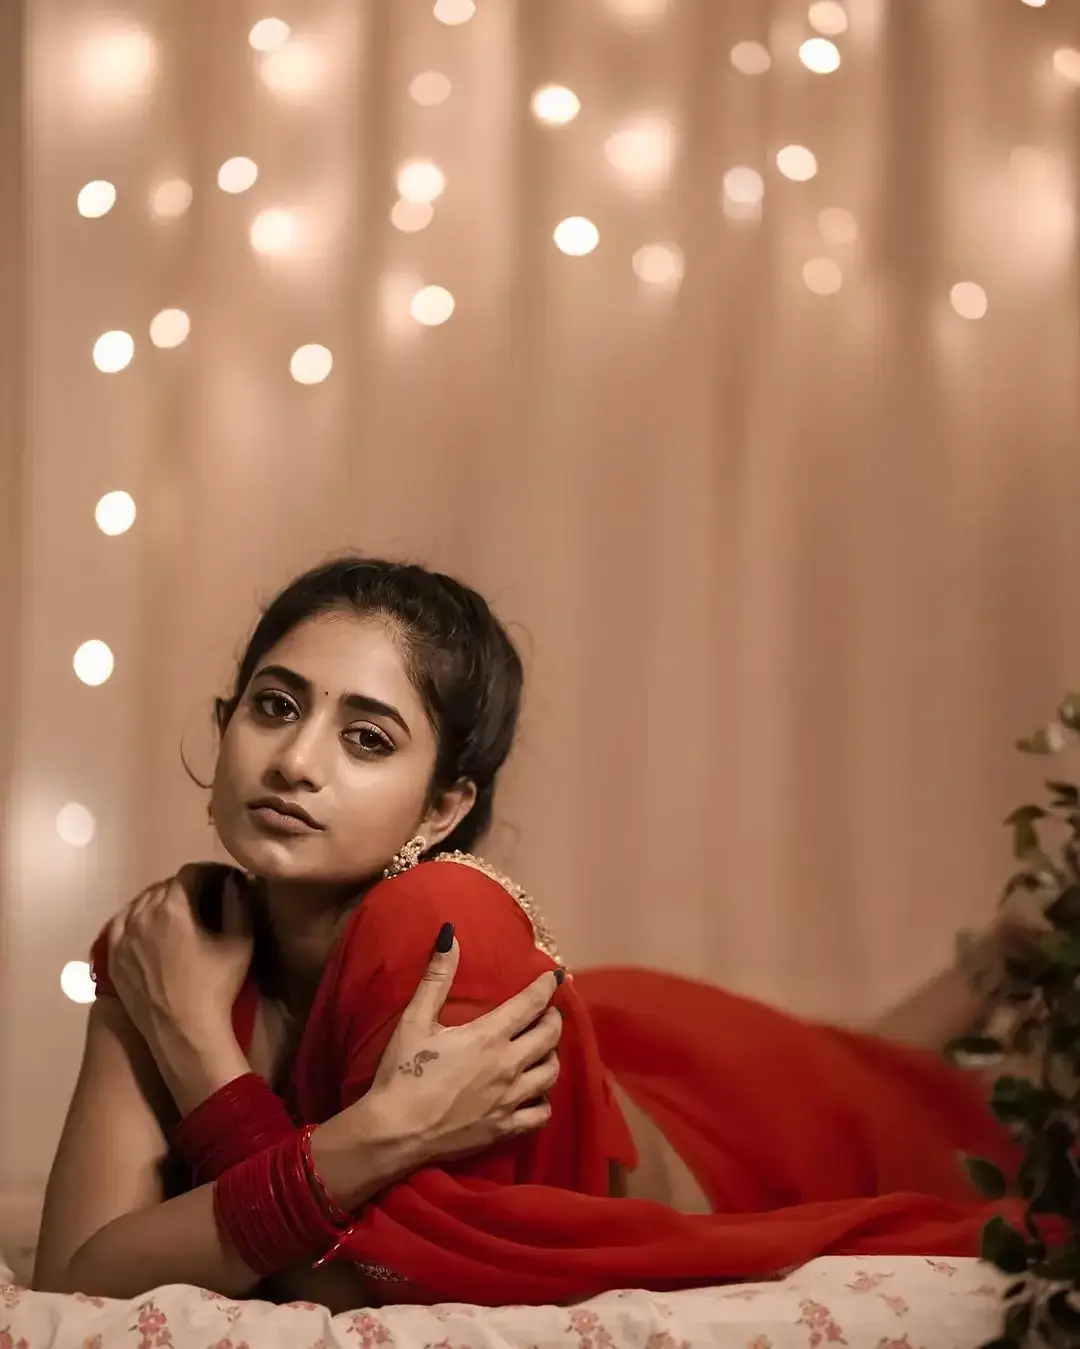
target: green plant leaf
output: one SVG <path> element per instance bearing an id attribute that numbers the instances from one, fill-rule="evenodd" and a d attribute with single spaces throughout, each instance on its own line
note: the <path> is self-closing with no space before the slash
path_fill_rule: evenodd
<path id="1" fill-rule="evenodd" d="M 994 1082 L 990 1097 L 990 1108 L 1000 1123 L 1007 1124 L 1026 1122 L 1034 1116 L 1045 1114 L 1045 1100 L 1039 1088 L 1026 1080 L 1003 1074 Z"/>
<path id="2" fill-rule="evenodd" d="M 1049 755 L 1057 752 L 1051 744 L 1045 729 L 1041 728 L 1035 732 L 1029 737 L 1020 739 L 1015 742 L 1015 748 L 1020 752 L 1033 755 Z"/>
<path id="3" fill-rule="evenodd" d="M 1047 811 L 1042 807 L 1036 804 L 1026 804 L 1014 809 L 1005 819 L 1004 824 L 1011 826 L 1021 823 L 1030 824 L 1047 817 Z"/>
<path id="4" fill-rule="evenodd" d="M 963 1156 L 962 1162 L 967 1175 L 981 1195 L 989 1199 L 999 1199 L 1006 1193 L 1007 1185 L 1006 1177 L 999 1167 L 985 1159 L 973 1156 Z"/>
<path id="5" fill-rule="evenodd" d="M 1040 889 L 1038 878 L 1029 871 L 1025 870 L 1016 873 L 1009 879 L 1002 893 L 1002 900 L 1006 900 L 1019 890 L 1031 892 Z"/>
<path id="6" fill-rule="evenodd" d="M 1080 729 L 1080 694 L 1068 693 L 1058 708 L 1058 720 L 1065 726 L 1074 731 Z"/>
<path id="7" fill-rule="evenodd" d="M 1039 850 L 1039 837 L 1035 823 L 1047 817 L 1047 811 L 1038 805 L 1029 804 L 1017 808 L 1007 817 L 1004 823 L 1012 829 L 1012 845 L 1014 856 L 1020 860 L 1024 860 Z"/>
<path id="8" fill-rule="evenodd" d="M 1062 995 L 1057 1004 L 1055 1016 L 1059 1019 L 1064 1028 L 1075 1032 L 1080 1026 L 1080 989 L 1074 986 L 1066 990 Z M 1074 1036 L 1078 1044 L 1080 1044 L 1080 1036 Z"/>
<path id="9" fill-rule="evenodd" d="M 980 1258 L 1006 1274 L 1017 1275 L 1027 1271 L 1029 1260 L 1029 1249 L 1026 1239 L 1001 1216 L 995 1216 L 988 1221 L 982 1229 L 980 1245 Z"/>
<path id="10" fill-rule="evenodd" d="M 1080 935 L 1080 885 L 1072 885 L 1065 889 L 1045 910 L 1045 915 L 1054 927 L 1074 935 Z"/>
<path id="11" fill-rule="evenodd" d="M 946 1047 L 946 1056 L 950 1058 L 1000 1058 L 1004 1052 L 1004 1045 L 1000 1039 L 990 1036 L 973 1035 L 961 1037 L 950 1042 Z"/>
<path id="12" fill-rule="evenodd" d="M 1080 936 L 1076 936 L 1059 931 L 1055 931 L 1042 938 L 1039 944 L 1040 949 L 1048 962 L 1069 971 L 1080 970 Z"/>

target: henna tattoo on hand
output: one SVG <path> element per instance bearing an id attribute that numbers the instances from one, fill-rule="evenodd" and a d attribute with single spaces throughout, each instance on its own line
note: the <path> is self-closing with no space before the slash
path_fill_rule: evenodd
<path id="1" fill-rule="evenodd" d="M 423 1050 L 416 1053 L 411 1060 L 398 1065 L 398 1071 L 405 1075 L 414 1076 L 418 1078 L 423 1075 L 424 1065 L 438 1059 L 439 1055 L 436 1051 Z"/>

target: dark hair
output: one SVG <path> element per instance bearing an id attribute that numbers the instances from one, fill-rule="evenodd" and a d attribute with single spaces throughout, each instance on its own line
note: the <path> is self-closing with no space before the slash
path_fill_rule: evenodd
<path id="1" fill-rule="evenodd" d="M 328 562 L 296 578 L 264 610 L 238 666 L 231 697 L 215 702 L 218 730 L 224 732 L 262 658 L 300 623 L 321 613 L 340 612 L 383 618 L 400 644 L 409 676 L 437 735 L 438 749 L 429 799 L 465 778 L 474 782 L 478 795 L 470 812 L 432 852 L 470 851 L 491 825 L 497 775 L 512 747 L 517 725 L 524 675 L 518 651 L 485 600 L 475 591 L 448 576 L 411 564 L 349 556 Z"/>

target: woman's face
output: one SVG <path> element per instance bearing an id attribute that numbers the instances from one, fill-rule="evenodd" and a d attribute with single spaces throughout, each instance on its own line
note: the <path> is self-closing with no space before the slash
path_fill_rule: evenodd
<path id="1" fill-rule="evenodd" d="M 212 789 L 212 819 L 224 846 L 244 869 L 265 879 L 349 887 L 378 874 L 406 841 L 420 833 L 429 846 L 447 836 L 473 803 L 472 784 L 461 784 L 429 807 L 428 795 L 437 753 L 436 734 L 405 669 L 397 644 L 383 620 L 332 612 L 302 622 L 260 661 L 222 738 Z"/>

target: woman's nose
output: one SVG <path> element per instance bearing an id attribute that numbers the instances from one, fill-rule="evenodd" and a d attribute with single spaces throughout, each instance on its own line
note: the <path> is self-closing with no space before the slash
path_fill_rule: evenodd
<path id="1" fill-rule="evenodd" d="M 325 784 L 326 733 L 320 729 L 316 721 L 312 719 L 295 723 L 278 743 L 271 767 L 291 786 L 316 791 Z"/>

